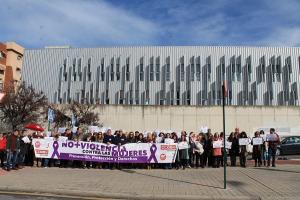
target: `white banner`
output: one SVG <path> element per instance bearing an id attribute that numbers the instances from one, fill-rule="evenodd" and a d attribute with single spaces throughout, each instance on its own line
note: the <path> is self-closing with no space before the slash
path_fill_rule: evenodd
<path id="1" fill-rule="evenodd" d="M 113 145 L 109 145 L 101 143 L 91 142 L 79 142 L 67 140 L 68 141 L 57 140 L 33 139 L 32 143 L 34 147 L 35 154 L 37 158 L 50 158 L 54 159 L 77 160 L 100 162 L 129 163 L 170 163 L 175 162 L 178 147 L 176 143 L 170 144 L 162 144 L 140 143 L 134 143 L 126 144 L 121 146 Z"/>

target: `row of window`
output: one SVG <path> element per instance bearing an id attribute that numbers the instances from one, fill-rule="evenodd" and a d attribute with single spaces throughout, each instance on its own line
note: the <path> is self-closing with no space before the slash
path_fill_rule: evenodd
<path id="1" fill-rule="evenodd" d="M 251 81 L 252 67 L 251 60 L 251 56 L 247 57 L 245 61 L 246 63 L 244 68 L 242 67 L 241 62 L 242 61 L 241 56 L 236 57 L 234 56 L 230 58 L 230 65 L 229 63 L 227 74 L 230 73 L 230 79 L 233 81 L 241 81 L 243 71 L 246 75 L 249 82 Z M 170 57 L 166 57 L 165 64 L 161 70 L 160 57 L 155 58 L 151 56 L 149 67 L 149 81 L 160 81 L 163 77 L 166 81 L 170 81 L 171 74 L 170 63 Z M 281 82 L 283 71 L 287 72 L 289 81 L 290 80 L 292 71 L 291 61 L 291 57 L 287 57 L 282 68 L 281 56 L 276 57 L 274 56 L 269 59 L 270 73 L 272 74 L 271 78 L 273 82 Z M 104 58 L 101 59 L 101 63 L 98 67 L 100 71 L 100 81 L 105 81 L 105 75 L 108 71 L 108 79 L 111 81 L 120 81 L 121 77 L 120 56 L 119 58 L 112 58 L 109 66 L 106 71 L 104 64 Z M 201 81 L 201 69 L 200 56 L 197 57 L 191 57 L 189 64 L 189 73 L 190 81 Z M 82 81 L 83 74 L 82 69 L 82 58 L 74 58 L 72 62 L 72 69 L 73 81 Z M 259 59 L 259 65 L 256 69 L 258 83 L 265 82 L 267 71 L 266 57 L 264 56 Z M 184 57 L 181 57 L 179 61 L 178 74 L 180 81 L 184 81 L 186 72 L 185 68 Z M 145 70 L 144 60 L 143 56 L 140 60 L 138 67 L 139 81 L 145 81 Z M 225 61 L 225 56 L 220 58 L 220 70 L 217 71 L 217 76 L 222 77 L 223 81 L 226 72 Z M 130 82 L 130 57 L 126 58 L 125 71 L 125 80 Z M 211 58 L 210 56 L 206 58 L 206 62 L 208 81 L 211 81 Z M 92 78 L 91 68 L 93 59 L 89 58 L 87 64 L 87 78 L 90 82 Z M 63 66 L 64 81 L 68 81 L 67 63 L 67 59 L 64 59 Z M 299 58 L 299 72 L 300 70 L 300 56 Z M 165 76 L 160 76 L 162 72 Z"/>

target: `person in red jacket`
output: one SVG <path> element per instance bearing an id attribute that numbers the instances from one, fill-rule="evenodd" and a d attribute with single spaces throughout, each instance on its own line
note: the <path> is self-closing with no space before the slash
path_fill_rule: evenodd
<path id="1" fill-rule="evenodd" d="M 6 148 L 6 137 L 4 137 L 3 133 L 0 133 L 0 153 L 1 167 L 4 167 L 4 163 Z"/>

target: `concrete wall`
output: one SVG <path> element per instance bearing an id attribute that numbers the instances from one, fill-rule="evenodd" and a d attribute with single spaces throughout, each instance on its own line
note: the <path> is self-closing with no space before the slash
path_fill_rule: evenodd
<path id="1" fill-rule="evenodd" d="M 222 131 L 222 107 L 208 107 L 186 106 L 126 106 L 107 105 L 103 106 L 99 106 L 95 109 L 99 114 L 100 121 L 102 122 L 104 127 L 121 128 L 128 131 L 133 130 L 137 130 L 141 131 L 148 130 L 168 130 L 181 131 L 179 130 L 195 131 L 199 132 L 200 126 L 206 126 L 211 127 L 213 132 Z M 262 128 L 266 128 L 275 127 L 279 133 L 286 134 L 300 134 L 300 107 L 232 107 L 226 107 L 226 133 L 233 131 L 235 127 L 239 127 L 240 129 L 252 134 L 255 129 Z"/>

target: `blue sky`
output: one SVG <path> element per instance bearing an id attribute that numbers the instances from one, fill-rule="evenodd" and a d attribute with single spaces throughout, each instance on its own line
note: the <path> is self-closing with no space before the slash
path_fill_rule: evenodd
<path id="1" fill-rule="evenodd" d="M 54 45 L 70 45 L 74 47 L 91 47 L 125 45 L 239 45 L 262 46 L 300 46 L 300 0 L 173 0 L 65 0 L 1 0 L 0 13 L 0 25 L 1 29 L 0 36 L 0 41 L 15 41 L 28 48 L 41 48 Z"/>

